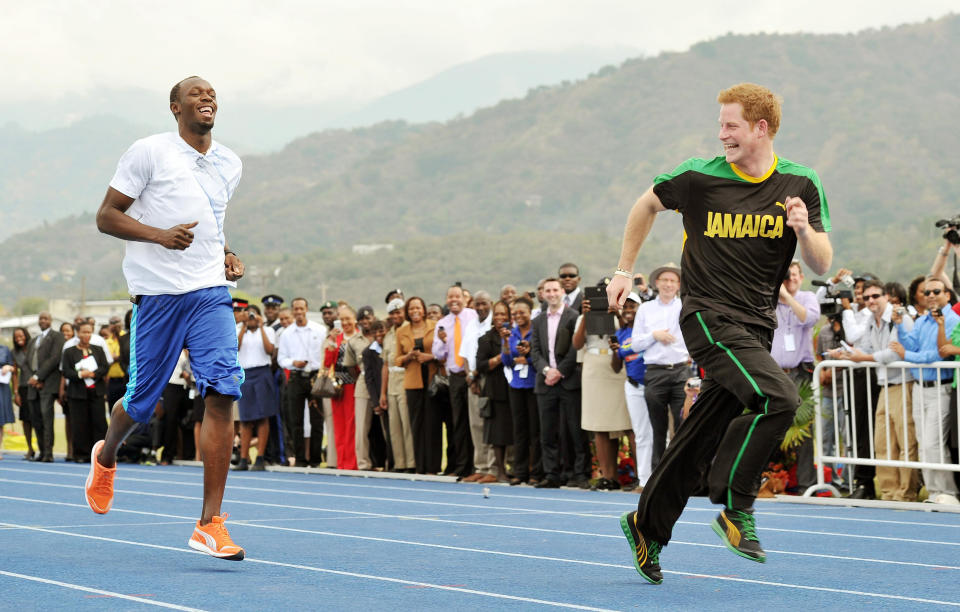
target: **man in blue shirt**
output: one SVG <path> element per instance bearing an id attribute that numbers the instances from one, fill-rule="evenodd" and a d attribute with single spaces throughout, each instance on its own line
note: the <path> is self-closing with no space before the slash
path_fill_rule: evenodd
<path id="1" fill-rule="evenodd" d="M 944 443 L 948 439 L 949 395 L 952 387 L 953 369 L 915 368 L 910 371 L 916 381 L 913 396 L 913 416 L 917 429 L 918 452 L 920 461 L 930 463 L 950 463 L 950 454 Z M 924 292 L 928 312 L 917 320 L 912 331 L 907 332 L 898 313 L 891 318 L 898 326 L 899 342 L 892 342 L 890 346 L 904 361 L 921 364 L 940 361 L 939 346 L 948 343 L 953 330 L 960 318 L 950 307 L 948 290 L 940 277 L 931 276 L 926 278 Z M 921 469 L 930 501 L 946 504 L 960 504 L 957 498 L 957 488 L 950 471 Z"/>

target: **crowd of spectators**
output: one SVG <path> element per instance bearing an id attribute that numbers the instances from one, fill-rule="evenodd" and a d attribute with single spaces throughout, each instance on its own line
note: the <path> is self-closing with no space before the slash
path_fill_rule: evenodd
<path id="1" fill-rule="evenodd" d="M 395 289 L 387 293 L 381 320 L 373 307 L 330 301 L 320 304 L 320 321 L 309 320 L 310 304 L 302 297 L 263 296 L 260 305 L 234 300 L 239 362 L 244 370 L 243 397 L 235 404 L 236 446 L 232 463 L 235 470 L 262 470 L 272 465 L 452 475 L 466 482 L 527 484 L 542 488 L 573 486 L 606 490 L 642 488 L 673 434 L 695 404 L 701 372 L 690 362 L 679 327 L 681 270 L 672 263 L 653 270 L 649 285 L 641 273 L 623 309 L 607 307 L 602 278 L 591 295 L 575 264 L 566 263 L 529 293 L 505 284 L 496 296 L 453 283 L 439 304 Z M 886 363 L 903 360 L 921 365 L 960 354 L 960 306 L 943 269 L 949 244 L 939 252 L 931 273 L 904 286 L 841 268 L 816 294 L 802 290 L 803 268 L 795 261 L 780 290 L 772 354 L 797 385 L 810 385 L 816 362 L 825 358 Z M 105 433 L 107 407 L 122 397 L 130 364 L 130 314 L 99 329 L 84 316 L 53 331 L 48 312 L 38 316 L 39 335 L 17 328 L 11 349 L 0 351 L 0 418 L 12 423 L 17 405 L 27 442 L 26 459 L 53 462 L 54 404 L 59 403 L 66 418 L 67 461 L 89 462 L 90 448 Z M 842 451 L 857 456 L 887 459 L 957 464 L 957 394 L 952 385 L 953 369 L 854 368 L 832 380 L 833 369 L 820 371 L 824 453 Z M 189 354 L 183 350 L 152 420 L 128 438 L 122 453 L 130 461 L 168 464 L 176 459 L 197 460 L 203 404 L 191 377 Z M 914 501 L 925 484 L 930 502 L 958 504 L 956 471 L 860 466 L 847 471 L 854 497 Z M 816 482 L 812 439 L 806 438 L 796 450 L 796 482 L 799 492 Z"/>

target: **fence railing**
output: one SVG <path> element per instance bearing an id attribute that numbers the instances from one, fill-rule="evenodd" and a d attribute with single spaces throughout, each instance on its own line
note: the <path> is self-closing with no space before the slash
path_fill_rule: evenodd
<path id="1" fill-rule="evenodd" d="M 900 361 L 887 364 L 841 360 L 824 360 L 814 368 L 812 383 L 815 411 L 813 440 L 818 484 L 808 488 L 803 494 L 808 497 L 826 488 L 841 493 L 826 481 L 825 466 L 842 464 L 848 473 L 851 466 L 882 466 L 923 470 L 960 471 L 960 464 L 951 460 L 948 441 L 951 431 L 947 426 L 952 395 L 959 398 L 960 389 L 954 388 L 952 380 L 941 380 L 947 372 L 953 380 L 960 372 L 960 362 L 946 361 L 918 364 Z M 826 425 L 823 407 L 832 403 L 832 431 L 828 452 L 824 448 L 824 432 Z M 897 379 L 910 382 L 879 384 L 868 372 L 885 367 L 886 380 Z M 826 389 L 832 392 L 832 402 L 821 386 L 820 375 L 823 370 L 831 370 L 832 378 Z M 898 406 L 892 406 L 890 389 L 895 384 L 909 385 L 909 391 L 892 394 L 899 399 Z M 876 451 L 876 428 L 881 424 L 883 429 L 884 452 L 878 457 Z M 930 381 L 918 385 L 909 373 L 921 367 Z M 910 458 L 910 446 L 903 442 L 911 440 L 911 430 L 915 432 L 917 458 Z M 876 423 L 877 404 L 882 398 L 886 407 L 880 424 Z M 865 418 L 856 419 L 856 406 L 865 407 Z M 960 435 L 960 424 L 953 422 L 953 432 Z M 846 483 L 853 487 L 853 479 L 845 476 Z M 918 391 L 928 389 L 935 392 L 919 392 L 919 399 L 914 398 Z M 900 411 L 897 420 L 892 415 L 894 410 Z M 858 376 L 865 378 L 865 385 L 863 380 L 855 381 Z M 898 447 L 894 456 L 891 447 Z M 865 419 L 866 431 L 861 430 Z"/>

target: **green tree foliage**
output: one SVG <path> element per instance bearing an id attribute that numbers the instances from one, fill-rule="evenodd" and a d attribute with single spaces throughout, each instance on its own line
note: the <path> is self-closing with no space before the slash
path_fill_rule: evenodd
<path id="1" fill-rule="evenodd" d="M 452 279 L 489 289 L 505 282 L 531 283 L 555 271 L 560 259 L 583 262 L 587 282 L 610 272 L 616 262 L 623 223 L 631 205 L 657 175 L 691 156 L 712 157 L 720 152 L 716 139 L 717 91 L 739 81 L 763 82 L 784 97 L 784 119 L 775 143 L 778 154 L 818 170 L 830 204 L 836 264 L 904 281 L 928 269 L 939 235 L 932 221 L 959 212 L 960 176 L 953 161 L 960 146 L 960 130 L 951 129 L 960 103 L 960 74 L 952 58 L 960 56 L 960 15 L 920 24 L 846 35 L 732 35 L 696 45 L 686 52 L 628 61 L 616 69 L 605 69 L 580 82 L 531 90 L 524 99 L 510 100 L 450 122 L 413 125 L 393 121 L 362 129 L 325 131 L 295 141 L 275 155 L 245 157 L 245 174 L 227 217 L 227 235 L 248 264 L 264 271 L 250 282 L 259 289 L 319 295 L 324 284 L 346 300 L 378 304 L 382 287 L 398 285 L 435 292 Z M 12 237 L 0 245 L 0 258 L 8 264 L 0 300 L 21 291 L 47 295 L 76 295 L 78 283 L 68 277 L 40 280 L 44 270 L 82 266 L 90 297 L 123 289 L 118 241 L 97 235 L 90 214 Z M 648 269 L 679 256 L 680 230 L 675 220 L 658 220 L 638 269 Z M 353 257 L 352 244 L 393 243 L 394 252 Z"/>

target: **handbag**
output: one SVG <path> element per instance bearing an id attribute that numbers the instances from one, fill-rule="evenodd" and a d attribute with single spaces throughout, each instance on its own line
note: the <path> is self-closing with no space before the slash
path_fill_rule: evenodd
<path id="1" fill-rule="evenodd" d="M 322 372 L 315 378 L 312 385 L 310 394 L 313 399 L 334 398 L 339 398 L 342 392 L 342 389 L 339 383 L 335 378 L 333 372 L 333 367 L 328 371 Z"/>
<path id="2" fill-rule="evenodd" d="M 341 397 L 342 391 L 341 384 L 335 377 L 336 360 L 327 370 L 318 374 L 311 386 L 310 396 L 314 399 L 320 399 L 329 398 L 333 399 Z M 336 345 L 338 354 L 341 345 L 343 336 L 341 334 L 336 337 Z"/>
<path id="3" fill-rule="evenodd" d="M 428 388 L 428 395 L 433 398 L 442 392 L 447 392 L 449 388 L 449 380 L 447 375 L 436 373 Z"/>

